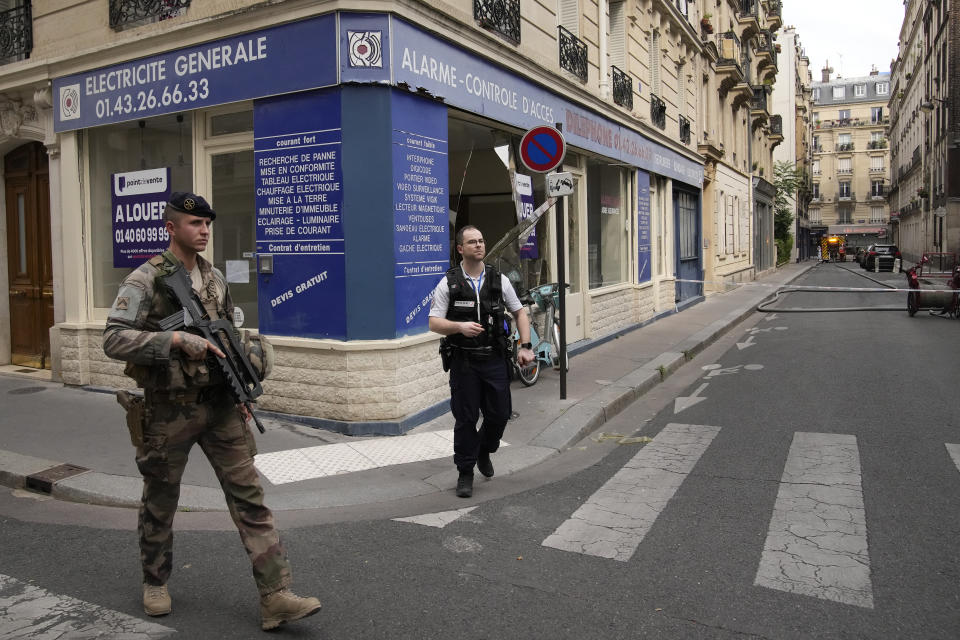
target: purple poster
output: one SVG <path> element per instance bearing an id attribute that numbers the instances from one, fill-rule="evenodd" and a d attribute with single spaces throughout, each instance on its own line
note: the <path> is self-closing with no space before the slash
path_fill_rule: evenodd
<path id="1" fill-rule="evenodd" d="M 164 224 L 163 213 L 170 194 L 170 168 L 158 168 L 130 172 L 118 173 L 111 175 L 111 183 L 113 224 L 114 268 L 134 268 L 151 257 L 164 251 L 169 246 L 169 236 Z"/>
<path id="2" fill-rule="evenodd" d="M 531 216 L 534 212 L 534 197 L 531 177 L 521 174 L 516 174 L 516 192 L 519 199 L 518 206 L 518 222 L 521 222 Z M 536 232 L 535 226 L 531 231 L 526 241 L 520 248 L 520 259 L 535 259 L 539 257 L 538 250 Z"/>

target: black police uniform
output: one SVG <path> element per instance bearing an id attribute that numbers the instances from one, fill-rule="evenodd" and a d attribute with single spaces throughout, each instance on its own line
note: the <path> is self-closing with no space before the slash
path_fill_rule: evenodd
<path id="1" fill-rule="evenodd" d="M 455 419 L 454 436 L 454 462 L 461 473 L 471 473 L 481 451 L 491 454 L 497 450 L 512 409 L 508 361 L 507 338 L 504 321 L 505 308 L 503 300 L 501 274 L 494 268 L 486 265 L 479 295 L 479 316 L 477 310 L 477 296 L 473 286 L 464 276 L 462 267 L 458 265 L 446 273 L 449 297 L 446 319 L 457 322 L 479 322 L 485 329 L 479 336 L 471 338 L 458 333 L 447 337 L 444 342 L 450 350 L 450 370 L 451 410 Z M 479 432 L 476 427 L 481 412 L 484 417 Z"/>

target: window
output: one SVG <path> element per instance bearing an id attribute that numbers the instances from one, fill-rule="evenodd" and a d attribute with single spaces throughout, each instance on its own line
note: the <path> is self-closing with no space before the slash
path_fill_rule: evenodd
<path id="1" fill-rule="evenodd" d="M 832 94 L 834 99 L 841 99 L 845 98 L 845 86 L 834 86 Z"/>
<path id="2" fill-rule="evenodd" d="M 626 222 L 629 218 L 625 188 L 625 171 L 602 162 L 590 162 L 587 169 L 588 195 L 587 223 L 588 227 L 588 263 L 590 288 L 597 288 L 626 281 L 629 260 L 627 251 L 628 239 Z"/>
<path id="3" fill-rule="evenodd" d="M 884 210 L 882 206 L 871 206 L 870 211 L 870 223 L 874 224 L 881 223 L 885 222 L 884 215 Z"/>
<path id="4" fill-rule="evenodd" d="M 854 87 L 854 97 L 864 97 L 866 94 L 866 84 L 855 84 Z"/>
<path id="5" fill-rule="evenodd" d="M 883 108 L 881 107 L 871 107 L 871 124 L 881 124 L 882 120 Z"/>
<path id="6" fill-rule="evenodd" d="M 817 160 L 813 160 L 812 165 L 812 174 L 815 175 L 820 175 L 821 171 L 820 166 L 820 161 L 818 158 Z"/>
<path id="7" fill-rule="evenodd" d="M 112 210 L 112 174 L 147 169 L 170 168 L 170 191 L 193 191 L 192 150 L 193 146 L 191 113 L 185 112 L 180 122 L 175 115 L 161 116 L 144 120 L 142 128 L 134 121 L 88 129 L 86 133 L 89 148 L 88 167 L 90 178 L 91 232 L 94 306 L 98 308 L 110 308 L 120 283 L 131 269 L 114 267 L 114 240 Z"/>
<path id="8" fill-rule="evenodd" d="M 814 137 L 813 135 L 813 150 L 816 151 L 821 151 L 822 149 L 820 143 L 819 138 L 820 137 L 815 135 Z"/>
<path id="9" fill-rule="evenodd" d="M 813 89 L 812 90 L 812 100 L 817 101 L 820 99 L 820 90 L 819 88 L 815 88 Z"/>
<path id="10" fill-rule="evenodd" d="M 650 46 L 649 51 L 650 83 L 650 92 L 660 96 L 660 70 L 661 62 L 660 39 L 660 35 L 658 31 L 653 31 L 649 39 Z"/>
<path id="11" fill-rule="evenodd" d="M 875 86 L 876 91 L 877 95 L 887 95 L 889 92 L 889 82 L 877 82 Z"/>
<path id="12" fill-rule="evenodd" d="M 850 109 L 841 109 L 838 113 L 838 117 L 841 125 L 845 124 L 849 124 L 850 116 Z"/>
<path id="13" fill-rule="evenodd" d="M 820 197 L 820 190 L 819 183 L 814 182 L 816 183 L 812 183 L 812 195 L 813 199 L 819 199 Z"/>
<path id="14" fill-rule="evenodd" d="M 839 197 L 844 198 L 851 198 L 851 183 L 848 181 L 841 181 L 838 183 L 839 189 Z"/>
<path id="15" fill-rule="evenodd" d="M 881 172 L 885 170 L 884 156 L 871 156 L 870 172 Z"/>
<path id="16" fill-rule="evenodd" d="M 871 196 L 876 197 L 882 197 L 884 194 L 884 185 L 883 180 L 871 180 Z"/>
<path id="17" fill-rule="evenodd" d="M 853 171 L 852 166 L 852 160 L 849 156 L 844 158 L 838 158 L 837 171 L 838 174 L 852 174 Z"/>
<path id="18" fill-rule="evenodd" d="M 616 66 L 621 70 L 625 70 L 626 66 L 625 62 L 626 58 L 625 51 L 626 34 L 625 23 L 625 2 L 622 0 L 615 0 L 609 3 L 609 23 L 610 35 L 608 43 L 608 51 L 610 63 Z"/>
<path id="19" fill-rule="evenodd" d="M 877 131 L 873 131 L 875 132 L 871 132 L 871 142 L 879 142 L 883 140 L 884 136 L 883 132 Z"/>
<path id="20" fill-rule="evenodd" d="M 579 37 L 579 25 L 580 19 L 579 0 L 558 0 L 558 15 L 559 25 L 566 29 L 575 36 Z"/>
<path id="21" fill-rule="evenodd" d="M 821 210 L 819 208 L 809 209 L 809 217 L 811 224 L 822 224 Z"/>

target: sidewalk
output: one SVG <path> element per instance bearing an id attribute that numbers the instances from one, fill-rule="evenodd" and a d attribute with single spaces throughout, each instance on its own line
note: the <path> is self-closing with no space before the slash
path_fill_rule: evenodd
<path id="1" fill-rule="evenodd" d="M 559 401 L 559 373 L 545 370 L 536 386 L 525 388 L 517 381 L 512 386 L 514 411 L 519 415 L 508 424 L 503 446 L 494 459 L 498 477 L 528 468 L 566 449 L 607 421 L 752 312 L 778 286 L 790 282 L 817 264 L 812 260 L 786 265 L 755 282 L 716 296 L 584 351 L 574 351 L 567 379 L 567 400 Z M 4 399 L 0 423 L 0 485 L 44 491 L 61 500 L 130 507 L 138 506 L 142 485 L 119 405 L 114 396 L 9 373 L 19 367 L 4 367 L 0 369 L 0 394 Z M 261 473 L 271 508 L 276 511 L 362 505 L 452 490 L 457 478 L 452 461 L 452 417 L 446 414 L 403 435 L 385 438 L 353 437 L 306 427 L 280 417 L 264 417 L 267 434 L 258 435 L 257 466 Z M 199 448 L 194 449 L 184 475 L 180 501 L 180 510 L 215 511 L 227 509 L 216 477 Z"/>

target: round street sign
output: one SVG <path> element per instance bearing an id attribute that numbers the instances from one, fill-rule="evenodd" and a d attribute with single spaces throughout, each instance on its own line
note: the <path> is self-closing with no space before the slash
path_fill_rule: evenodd
<path id="1" fill-rule="evenodd" d="M 533 172 L 544 173 L 551 171 L 561 165 L 565 154 L 565 142 L 562 133 L 551 126 L 539 126 L 527 131 L 523 136 L 520 143 L 520 156 L 523 164 Z"/>

